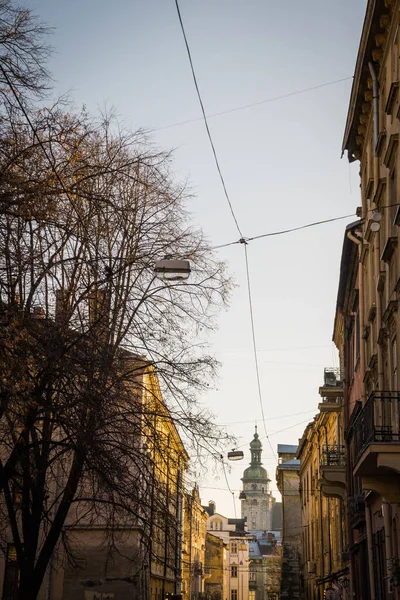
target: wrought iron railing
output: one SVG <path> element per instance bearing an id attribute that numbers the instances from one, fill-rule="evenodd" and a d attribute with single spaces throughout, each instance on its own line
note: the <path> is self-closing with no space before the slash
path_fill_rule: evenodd
<path id="1" fill-rule="evenodd" d="M 345 466 L 345 447 L 342 445 L 324 445 L 322 449 L 321 460 L 321 466 Z"/>
<path id="2" fill-rule="evenodd" d="M 324 386 L 327 387 L 340 387 L 342 384 L 340 370 L 339 368 L 329 368 L 327 366 L 324 370 Z"/>
<path id="3" fill-rule="evenodd" d="M 374 443 L 400 443 L 400 392 L 382 391 L 375 391 L 370 396 L 355 419 L 353 424 L 354 438 L 354 464 L 357 463 L 362 453 L 369 444 Z"/>
<path id="4" fill-rule="evenodd" d="M 333 397 L 323 397 L 322 400 L 322 404 L 332 405 L 340 405 L 341 401 L 341 399 L 339 396 L 335 396 Z"/>
<path id="5" fill-rule="evenodd" d="M 347 506 L 348 512 L 348 516 L 351 526 L 354 527 L 361 521 L 365 521 L 365 496 L 363 492 L 361 492 L 348 497 Z"/>

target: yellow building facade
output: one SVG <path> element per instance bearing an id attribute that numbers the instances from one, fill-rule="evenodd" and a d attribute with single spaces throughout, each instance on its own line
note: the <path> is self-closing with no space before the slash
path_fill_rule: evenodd
<path id="1" fill-rule="evenodd" d="M 183 527 L 182 552 L 182 596 L 183 600 L 196 600 L 202 597 L 204 592 L 205 572 L 206 539 L 207 533 L 207 522 L 208 514 L 201 504 L 198 487 L 196 484 L 191 492 L 186 492 L 184 496 Z"/>
<path id="2" fill-rule="evenodd" d="M 347 544 L 345 525 L 346 499 L 345 462 L 343 436 L 343 387 L 339 373 L 331 369 L 326 369 L 324 375 L 324 385 L 320 387 L 321 400 L 318 413 L 312 422 L 307 426 L 299 443 L 297 456 L 300 460 L 299 476 L 300 480 L 301 521 L 302 535 L 301 554 L 304 600 L 322 600 L 329 589 L 334 589 L 343 599 L 348 598 L 347 589 L 348 560 L 345 551 Z"/>
<path id="3" fill-rule="evenodd" d="M 140 424 L 135 423 L 135 432 L 127 442 L 132 444 L 133 452 L 129 456 L 136 456 L 134 463 L 125 466 L 136 473 L 139 495 L 133 500 L 131 513 L 117 513 L 111 530 L 110 522 L 104 518 L 100 501 L 97 510 L 86 515 L 84 501 L 73 504 L 73 525 L 66 524 L 70 541 L 70 552 L 76 559 L 73 565 L 60 550 L 55 560 L 51 560 L 38 600 L 70 600 L 109 597 L 124 600 L 163 600 L 167 597 L 180 596 L 182 589 L 182 550 L 184 487 L 184 475 L 188 462 L 188 456 L 169 412 L 162 398 L 156 370 L 149 362 L 137 357 L 129 357 L 129 368 L 135 370 L 135 393 L 139 395 L 137 418 Z M 17 575 L 10 551 L 0 563 L 0 586 L 11 599 L 12 582 Z"/>

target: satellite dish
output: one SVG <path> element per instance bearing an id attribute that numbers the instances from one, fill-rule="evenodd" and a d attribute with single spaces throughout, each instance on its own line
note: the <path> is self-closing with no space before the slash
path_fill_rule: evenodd
<path id="1" fill-rule="evenodd" d="M 379 222 L 374 221 L 371 225 L 371 231 L 376 232 L 380 230 L 381 226 Z"/>
<path id="2" fill-rule="evenodd" d="M 382 214 L 379 212 L 374 212 L 372 216 L 372 220 L 376 222 L 380 222 L 382 218 Z"/>

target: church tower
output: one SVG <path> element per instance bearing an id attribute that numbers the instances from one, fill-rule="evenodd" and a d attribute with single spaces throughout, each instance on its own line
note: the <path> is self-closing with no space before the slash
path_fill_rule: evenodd
<path id="1" fill-rule="evenodd" d="M 251 459 L 250 466 L 243 473 L 242 481 L 243 487 L 240 497 L 241 501 L 241 514 L 242 518 L 247 517 L 247 525 L 249 530 L 254 531 L 271 531 L 272 511 L 275 500 L 272 495 L 269 487 L 270 481 L 268 474 L 261 461 L 262 445 L 258 434 L 256 425 L 253 439 L 250 443 Z"/>

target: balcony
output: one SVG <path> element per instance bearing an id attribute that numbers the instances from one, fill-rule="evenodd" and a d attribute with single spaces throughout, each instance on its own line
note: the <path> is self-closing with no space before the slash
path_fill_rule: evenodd
<path id="1" fill-rule="evenodd" d="M 322 449 L 322 453 L 320 466 L 324 469 L 339 468 L 344 468 L 345 464 L 345 447 L 342 445 L 324 445 Z"/>
<path id="2" fill-rule="evenodd" d="M 365 498 L 363 493 L 359 493 L 352 496 L 348 497 L 347 507 L 348 511 L 348 517 L 349 523 L 352 529 L 360 529 L 365 523 Z"/>
<path id="3" fill-rule="evenodd" d="M 377 391 L 372 393 L 354 421 L 353 428 L 353 469 L 354 475 L 365 477 L 396 475 L 400 474 L 400 392 Z"/>
<path id="4" fill-rule="evenodd" d="M 319 410 L 323 412 L 338 412 L 341 410 L 343 394 L 343 383 L 340 376 L 340 370 L 335 368 L 324 368 L 324 384 L 319 389 L 319 393 L 322 398 L 322 402 L 318 406 Z"/>
<path id="5" fill-rule="evenodd" d="M 323 445 L 320 463 L 320 483 L 323 494 L 328 497 L 335 497 L 344 498 L 346 486 L 345 461 L 345 448 L 341 445 Z"/>
<path id="6" fill-rule="evenodd" d="M 257 583 L 255 579 L 249 579 L 249 590 L 252 591 L 257 590 Z"/>

